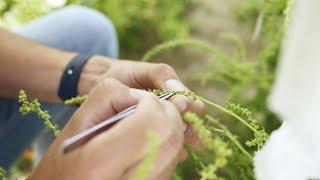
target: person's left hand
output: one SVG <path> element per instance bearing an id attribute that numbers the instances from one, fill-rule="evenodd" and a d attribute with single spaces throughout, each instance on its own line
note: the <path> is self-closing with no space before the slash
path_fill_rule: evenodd
<path id="1" fill-rule="evenodd" d="M 160 63 L 150 63 L 133 61 L 123 60 L 113 60 L 106 57 L 100 56 L 93 56 L 88 62 L 84 68 L 83 73 L 81 76 L 78 89 L 80 94 L 87 94 L 90 90 L 100 79 L 107 78 L 114 78 L 118 80 L 124 84 L 132 88 L 145 89 L 176 90 L 174 91 L 190 91 L 179 79 L 174 69 L 170 66 L 166 64 Z M 179 111 L 183 113 L 188 111 L 196 113 L 200 117 L 204 115 L 204 104 L 200 101 L 195 101 L 180 95 L 170 98 L 170 101 L 174 103 L 178 107 Z M 196 135 L 192 129 L 193 128 L 188 128 L 186 135 L 186 142 L 190 145 L 194 147 L 199 147 L 200 145 Z"/>

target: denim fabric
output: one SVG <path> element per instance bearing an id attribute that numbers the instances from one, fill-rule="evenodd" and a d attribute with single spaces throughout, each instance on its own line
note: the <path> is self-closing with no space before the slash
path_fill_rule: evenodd
<path id="1" fill-rule="evenodd" d="M 118 57 L 118 41 L 116 32 L 110 20 L 103 15 L 96 11 L 85 7 L 77 6 L 69 6 L 37 19 L 20 29 L 17 33 L 25 37 L 39 42 L 44 44 L 69 51 L 98 54 L 114 58 Z M 51 133 L 44 129 L 43 123 L 34 115 L 24 117 L 19 114 L 18 109 L 19 106 L 16 100 L 0 98 L 0 165 L 6 169 L 10 167 L 24 150 L 27 147 L 34 141 L 38 157 L 44 152 L 54 139 Z M 53 117 L 53 121 L 63 127 L 73 113 L 77 109 L 74 107 L 69 107 L 62 104 L 43 104 L 43 108 L 48 110 Z"/>

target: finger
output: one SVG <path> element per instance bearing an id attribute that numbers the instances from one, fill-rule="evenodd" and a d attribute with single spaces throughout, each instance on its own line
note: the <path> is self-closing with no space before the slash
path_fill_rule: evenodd
<path id="1" fill-rule="evenodd" d="M 141 90 L 134 89 L 130 89 L 126 86 L 122 84 L 118 81 L 114 79 L 107 78 L 100 81 L 92 90 L 89 94 L 88 98 L 75 113 L 65 128 L 68 134 L 74 134 L 88 128 L 126 108 L 137 103 L 142 94 Z"/>
<path id="2" fill-rule="evenodd" d="M 150 96 L 143 97 L 139 102 L 135 114 L 124 119 L 115 125 L 110 129 L 98 135 L 86 144 L 85 147 L 90 147 L 90 152 L 95 152 L 96 156 L 91 157 L 90 161 L 96 162 L 94 158 L 103 156 L 108 157 L 118 157 L 104 160 L 99 159 L 99 162 L 104 164 L 103 168 L 109 168 L 113 169 L 114 175 L 122 174 L 125 170 L 141 160 L 145 155 L 149 143 L 146 137 L 146 132 L 150 131 L 158 134 L 160 143 L 162 143 L 168 139 L 177 131 L 181 131 L 181 135 L 183 132 L 178 128 L 181 126 L 180 122 L 172 119 L 171 114 L 164 110 L 162 103 L 154 96 L 148 95 Z M 109 148 L 103 148 L 106 144 L 113 145 Z M 173 108 L 176 112 L 175 116 L 180 116 L 176 109 Z M 113 180 L 119 178 L 111 175 Z"/>
<path id="3" fill-rule="evenodd" d="M 172 163 L 157 177 L 154 179 L 161 180 L 170 180 L 172 177 L 173 172 L 175 171 L 176 167 L 179 162 L 179 157 L 175 159 L 173 163 Z"/>
<path id="4" fill-rule="evenodd" d="M 183 114 L 187 112 L 192 112 L 196 113 L 199 117 L 203 117 L 205 113 L 205 107 L 203 102 L 199 100 L 194 100 L 182 95 L 175 95 L 169 99 L 178 109 L 181 114 Z"/>
<path id="5" fill-rule="evenodd" d="M 167 170 L 174 168 L 178 162 L 180 157 L 180 152 L 182 152 L 183 146 L 184 137 L 183 133 L 185 130 L 185 124 L 183 123 L 179 113 L 171 102 L 167 101 L 162 101 L 159 103 L 161 103 L 164 109 L 165 114 L 167 115 L 170 120 L 168 123 L 173 122 L 174 128 L 169 138 L 165 140 L 165 141 L 160 147 L 159 152 L 156 159 L 155 159 L 153 163 L 155 168 L 152 169 L 148 174 L 147 179 L 157 179 L 157 177 L 161 176 Z M 136 170 L 137 165 L 134 167 L 130 168 L 130 170 L 127 170 L 126 174 L 123 176 L 128 177 L 132 175 L 133 175 Z M 162 122 L 165 123 L 167 122 Z"/>
<path id="6" fill-rule="evenodd" d="M 177 134 L 173 134 L 168 141 L 160 147 L 160 150 L 158 155 L 154 162 L 154 167 L 149 174 L 148 179 L 158 179 L 164 177 L 164 178 L 169 176 L 169 178 L 177 165 L 179 160 L 179 154 L 182 150 L 183 149 L 183 145 L 184 137 L 182 133 L 177 131 Z"/>
<path id="7" fill-rule="evenodd" d="M 139 88 L 143 89 L 147 88 L 154 89 L 158 89 L 172 91 L 190 91 L 183 84 L 179 79 L 176 73 L 173 68 L 168 65 L 164 64 L 146 63 L 142 62 L 122 61 L 114 64 L 112 69 L 105 75 L 110 76 L 114 76 L 122 82 L 126 84 L 131 87 Z M 127 71 L 124 73 L 120 73 L 123 67 L 127 67 Z"/>
<path id="8" fill-rule="evenodd" d="M 203 148 L 203 145 L 200 140 L 198 134 L 194 129 L 192 125 L 193 124 L 187 123 L 187 130 L 185 133 L 185 143 L 189 145 L 191 147 L 199 150 Z M 204 107 L 203 103 L 199 100 L 195 100 L 197 101 L 190 101 L 188 104 L 188 106 L 187 111 L 192 112 L 196 114 L 201 118 L 204 117 L 205 110 Z"/>
<path id="9" fill-rule="evenodd" d="M 205 112 L 205 108 L 203 103 L 199 100 L 192 100 L 184 96 L 178 95 L 171 98 L 170 99 L 171 102 L 176 105 L 176 106 L 179 110 L 181 114 L 183 114 L 187 112 L 191 112 L 196 113 L 199 117 L 203 117 Z M 192 127 L 192 125 L 188 123 L 187 124 L 188 127 L 186 132 L 185 133 L 185 143 L 192 147 L 197 149 L 201 149 L 202 147 L 202 145 L 199 138 L 197 134 Z"/>
<path id="10" fill-rule="evenodd" d="M 181 114 L 185 114 L 183 113 L 187 112 L 189 104 L 190 104 L 191 99 L 189 99 L 189 98 L 182 95 L 176 95 L 174 96 L 169 99 L 178 109 Z"/>
<path id="11" fill-rule="evenodd" d="M 181 132 L 185 132 L 187 127 L 186 126 L 184 122 L 183 123 L 182 118 L 179 112 L 173 103 L 169 101 L 165 100 L 161 100 L 160 103 L 162 104 L 164 112 L 171 120 L 169 121 L 174 121 L 174 125 L 178 126 L 177 127 Z"/>
<path id="12" fill-rule="evenodd" d="M 181 120 L 181 116 L 177 110 L 176 111 L 175 105 L 171 102 L 167 101 L 163 101 L 160 103 L 162 103 L 164 107 L 164 111 L 168 113 L 174 120 L 178 121 L 175 123 L 177 124 L 180 131 L 181 132 L 186 132 L 187 128 L 187 125 Z M 178 154 L 178 162 L 184 161 L 187 156 L 187 150 L 186 152 L 185 148 L 182 148 Z"/>
<path id="13" fill-rule="evenodd" d="M 179 79 L 174 69 L 170 66 L 166 64 L 160 63 L 161 64 L 153 63 L 146 63 L 140 62 L 133 65 L 135 66 L 131 68 L 132 79 L 135 79 L 136 83 L 136 85 L 141 86 L 138 88 L 149 88 L 153 89 L 170 90 L 188 90 Z"/>

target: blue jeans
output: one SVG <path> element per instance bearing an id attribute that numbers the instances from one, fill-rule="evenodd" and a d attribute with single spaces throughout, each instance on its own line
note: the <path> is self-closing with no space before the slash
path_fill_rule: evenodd
<path id="1" fill-rule="evenodd" d="M 21 29 L 17 33 L 25 37 L 47 45 L 62 49 L 68 51 L 98 54 L 114 58 L 118 57 L 118 41 L 115 29 L 111 22 L 103 15 L 98 12 L 88 8 L 77 6 L 69 6 L 42 17 L 32 22 Z M 0 166 L 7 169 L 14 163 L 25 148 L 29 146 L 34 141 L 38 157 L 42 154 L 52 142 L 54 138 L 51 132 L 47 132 L 43 125 L 42 121 L 35 115 L 25 116 L 21 116 L 18 110 L 19 105 L 17 100 L 0 98 Z M 71 107 L 60 104 L 43 104 L 43 108 L 49 110 L 54 122 L 58 124 L 62 128 L 76 109 L 75 107 Z M 45 81 L 43 85 L 45 86 Z"/>

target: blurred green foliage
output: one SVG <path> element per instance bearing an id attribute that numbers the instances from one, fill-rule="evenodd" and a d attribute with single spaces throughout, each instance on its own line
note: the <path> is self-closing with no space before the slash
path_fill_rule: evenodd
<path id="1" fill-rule="evenodd" d="M 260 42 L 252 42 L 260 45 L 256 56 L 250 59 L 246 55 L 246 46 L 238 35 L 228 34 L 223 34 L 224 38 L 234 43 L 234 50 L 231 55 L 218 50 L 210 44 L 196 40 L 183 39 L 166 42 L 152 49 L 144 56 L 143 60 L 147 61 L 166 50 L 171 50 L 176 47 L 181 46 L 192 46 L 197 47 L 212 53 L 212 58 L 209 62 L 209 71 L 202 74 L 200 78 L 202 86 L 211 86 L 218 83 L 226 87 L 228 91 L 227 96 L 229 101 L 236 102 L 249 109 L 254 117 L 249 118 L 257 119 L 267 132 L 269 133 L 280 126 L 280 122 L 277 116 L 270 111 L 267 106 L 267 98 L 271 89 L 275 76 L 275 71 L 278 60 L 281 43 L 286 25 L 290 20 L 288 11 L 291 9 L 291 0 L 266 0 L 262 1 L 256 0 L 248 0 L 243 2 L 242 6 L 238 7 L 235 11 L 236 18 L 241 22 L 247 24 L 250 30 L 257 29 L 257 40 Z M 233 153 L 228 160 L 227 164 L 216 172 L 219 178 L 224 179 L 254 179 L 252 161 L 238 151 L 240 150 L 234 147 L 236 143 L 229 143 L 232 139 L 224 138 L 223 140 L 227 142 Z M 202 175 L 197 162 L 201 162 L 210 165 L 215 158 L 212 153 L 206 154 L 193 152 L 187 162 L 180 165 L 175 173 L 174 178 L 179 179 L 195 179 L 200 178 L 195 174 Z M 231 118 L 221 114 L 218 117 L 227 128 L 221 130 L 228 130 L 231 136 L 238 140 L 240 144 L 244 144 L 252 135 L 250 129 L 244 128 L 241 123 L 234 122 Z M 257 150 L 247 146 L 243 147 L 249 152 L 253 153 Z M 233 106 L 243 110 L 240 106 Z M 215 115 L 218 113 L 212 111 Z"/>
<path id="2" fill-rule="evenodd" d="M 186 11 L 191 5 L 193 0 L 68 0 L 65 5 L 78 4 L 91 7 L 103 13 L 111 19 L 117 30 L 120 41 L 121 48 L 127 52 L 142 52 L 151 46 L 165 40 L 176 38 L 180 38 L 188 36 L 190 28 L 190 24 L 185 19 Z M 44 0 L 0 0 L 0 16 L 4 16 L 7 13 L 11 15 L 16 20 L 21 23 L 25 23 L 56 9 L 47 5 Z"/>
<path id="3" fill-rule="evenodd" d="M 267 98 L 271 89 L 275 76 L 275 72 L 279 56 L 280 47 L 289 13 L 284 13 L 291 7 L 291 1 L 287 0 L 247 0 L 242 3 L 242 5 L 235 10 L 235 15 L 237 20 L 248 25 L 248 30 L 258 29 L 258 42 L 252 42 L 258 45 L 257 57 L 249 58 L 246 55 L 247 48 L 238 35 L 230 34 L 223 34 L 224 38 L 234 43 L 234 53 L 228 54 L 220 52 L 218 56 L 214 53 L 212 59 L 209 63 L 210 70 L 201 76 L 203 86 L 208 86 L 213 84 L 209 82 L 215 82 L 224 85 L 228 90 L 228 96 L 230 101 L 239 103 L 250 109 L 257 118 L 269 133 L 280 125 L 279 119 L 267 108 Z M 243 141 L 248 138 L 248 134 L 236 125 L 233 125 L 235 132 L 240 133 L 240 140 Z M 261 24 L 258 23 L 260 17 Z"/>
<path id="4" fill-rule="evenodd" d="M 258 57 L 247 58 L 246 48 L 240 37 L 232 34 L 223 34 L 226 40 L 234 42 L 235 48 L 231 55 L 219 51 L 210 45 L 196 41 L 183 40 L 173 41 L 157 47 L 147 53 L 144 60 L 149 59 L 162 51 L 182 45 L 193 45 L 209 51 L 213 56 L 209 64 L 210 71 L 203 73 L 201 77 L 202 86 L 210 86 L 212 82 L 224 85 L 228 91 L 228 100 L 241 104 L 252 111 L 254 117 L 265 129 L 269 133 L 280 125 L 279 119 L 267 108 L 267 98 L 275 77 L 275 71 L 278 60 L 279 52 L 284 30 L 289 18 L 286 12 L 289 8 L 290 0 L 246 0 L 234 11 L 237 20 L 248 25 L 248 30 L 256 29 L 259 43 Z M 94 0 L 90 1 L 80 0 L 69 0 L 66 4 L 81 4 L 95 8 L 107 15 L 114 23 L 119 34 L 121 46 L 127 51 L 140 53 L 151 46 L 168 39 L 180 39 L 188 36 L 190 25 L 185 19 L 186 11 L 194 1 L 190 0 Z M 239 123 L 235 123 L 232 118 L 219 114 L 218 119 L 223 119 L 223 124 L 217 125 L 225 134 L 214 133 L 227 143 L 233 154 L 228 159 L 228 163 L 216 172 L 220 178 L 231 179 L 254 179 L 252 161 L 241 153 L 236 144 L 230 142 L 235 140 L 244 147 L 247 152 L 254 153 L 255 149 L 245 146 L 245 142 L 252 136 L 251 132 Z M 14 11 L 16 20 L 25 23 L 36 17 L 54 10 L 43 5 L 29 3 L 41 1 L 37 0 L 23 0 L 18 2 L 13 0 L 4 0 L 4 4 L 0 4 L 0 16 Z M 189 159 L 178 167 L 172 179 L 199 179 L 199 162 L 209 165 L 215 158 L 212 154 L 190 151 Z M 36 7 L 44 7 L 39 9 Z"/>
<path id="5" fill-rule="evenodd" d="M 145 49 L 163 40 L 168 40 L 168 39 L 185 37 L 188 35 L 190 26 L 184 18 L 185 8 L 190 4 L 191 0 L 129 0 L 96 0 L 92 6 L 105 14 L 112 19 L 118 31 L 119 37 L 121 40 L 121 45 L 134 50 L 138 50 L 145 43 L 151 43 L 144 47 Z"/>

